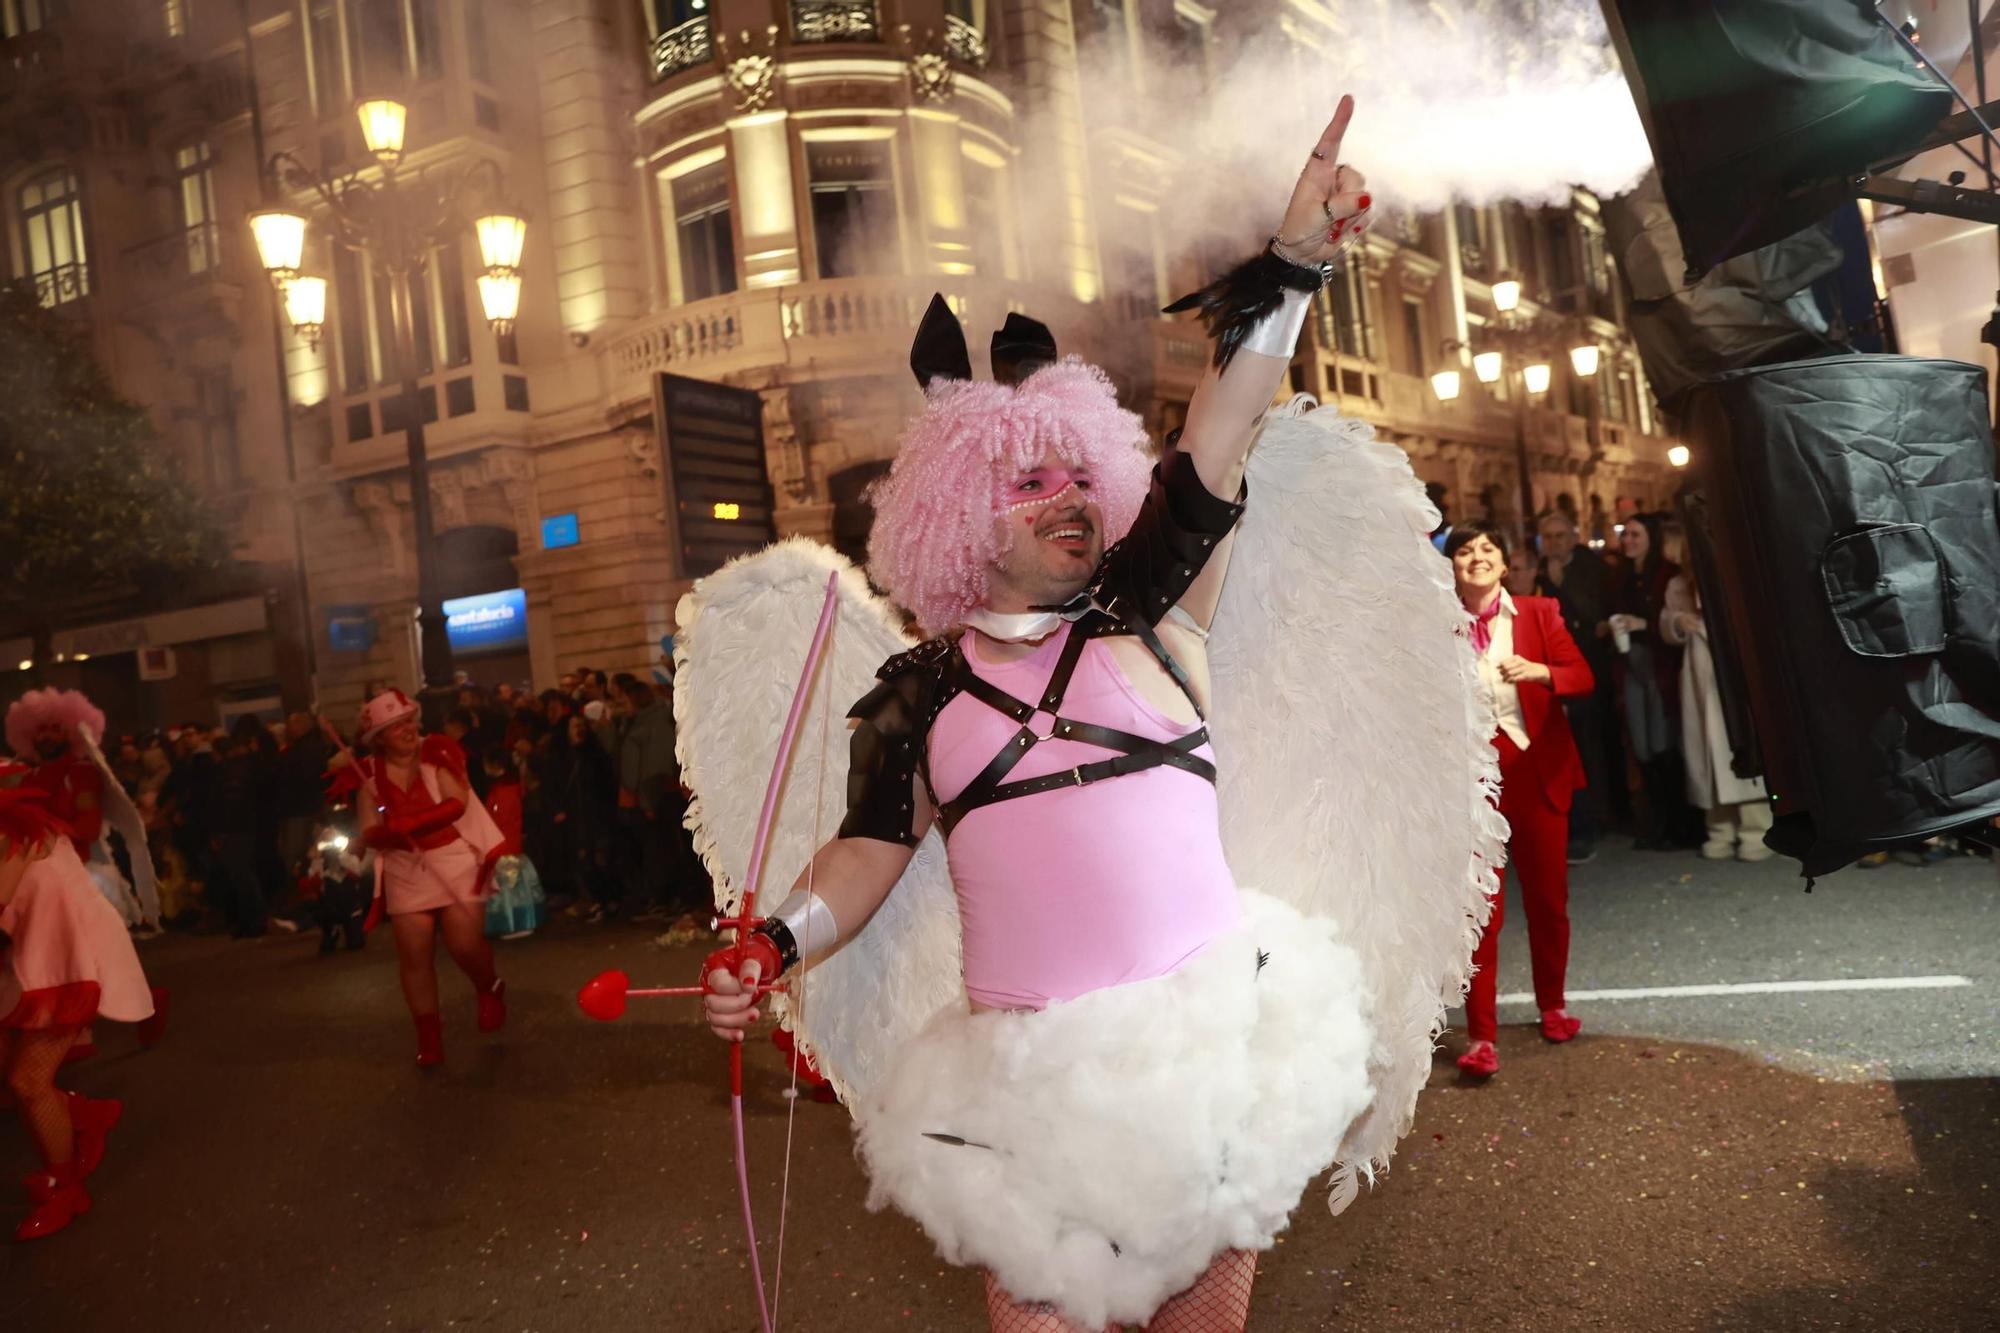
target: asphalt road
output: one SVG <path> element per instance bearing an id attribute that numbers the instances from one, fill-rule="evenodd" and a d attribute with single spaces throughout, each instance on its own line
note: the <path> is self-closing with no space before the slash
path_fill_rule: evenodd
<path id="1" fill-rule="evenodd" d="M 1340 1219 L 1310 1191 L 1283 1243 L 1263 1258 L 1251 1327 L 1261 1330 L 1988 1330 L 1999 1326 L 2000 1098 L 1994 1016 L 1995 871 L 1985 862 L 1842 873 L 1805 896 L 1784 868 L 1621 853 L 1576 874 L 1573 989 L 1958 974 L 1972 983 L 1947 990 L 1579 1001 L 1585 1036 L 1559 1049 L 1534 1036 L 1531 1007 L 1503 1010 L 1502 1074 L 1485 1087 L 1460 1083 L 1447 1044 L 1394 1169 Z M 172 938 L 145 947 L 149 970 L 176 991 L 172 1030 L 150 1053 L 113 1026 L 71 1084 L 128 1101 L 88 1217 L 35 1246 L 0 1245 L 0 1330 L 105 1330 L 680 1330 L 743 1333 L 756 1327 L 731 1163 L 722 1048 L 702 1035 L 687 1001 L 657 1001 L 611 1027 L 582 1020 L 569 998 L 583 979 L 610 965 L 675 985 L 689 979 L 702 949 L 659 950 L 639 929 L 561 926 L 503 950 L 515 1019 L 497 1039 L 476 1036 L 464 983 L 448 981 L 447 1066 L 420 1076 L 384 939 L 357 956 L 313 957 L 311 940 Z M 944 1265 L 900 1216 L 868 1213 L 843 1111 L 800 1103 L 792 1136 L 780 1328 L 799 1330 L 983 1329 L 977 1277 Z M 776 1052 L 757 1043 L 749 1065 L 750 1161 L 767 1276 L 776 1264 L 789 1106 Z M 1525 944 L 1511 924 L 1502 950 L 1502 992 L 1527 989 Z M 0 1179 L 29 1167 L 24 1136 L 0 1118 Z M 0 1222 L 18 1217 L 11 1189 L 0 1195 Z"/>

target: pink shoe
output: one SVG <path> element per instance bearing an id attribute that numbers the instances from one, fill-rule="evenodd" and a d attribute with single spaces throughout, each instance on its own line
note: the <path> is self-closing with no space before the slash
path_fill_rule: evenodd
<path id="1" fill-rule="evenodd" d="M 1459 1069 L 1471 1077 L 1484 1078 L 1494 1076 L 1499 1067 L 1495 1045 L 1489 1041 L 1473 1041 L 1456 1062 Z"/>
<path id="2" fill-rule="evenodd" d="M 499 1030 L 505 1023 L 507 1012 L 505 1001 L 506 982 L 496 979 L 490 991 L 478 995 L 478 1030 L 483 1033 L 490 1033 Z"/>
<path id="3" fill-rule="evenodd" d="M 1541 1016 L 1541 1032 L 1545 1039 L 1553 1043 L 1565 1043 L 1573 1039 L 1581 1029 L 1581 1021 L 1569 1014 L 1566 1009 L 1558 1008 L 1544 1011 Z"/>

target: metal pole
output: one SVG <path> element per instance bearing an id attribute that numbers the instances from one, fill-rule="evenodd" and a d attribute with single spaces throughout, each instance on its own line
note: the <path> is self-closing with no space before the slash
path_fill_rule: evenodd
<path id="1" fill-rule="evenodd" d="M 284 344 L 286 322 L 281 295 L 273 284 L 273 352 L 294 555 L 294 600 L 305 656 L 310 707 L 317 708 L 319 702 L 316 635 L 313 623 L 301 502 L 298 493 L 298 472 L 292 408 Z M 253 150 L 260 174 L 260 192 L 264 202 L 271 203 L 277 198 L 275 171 L 269 164 L 263 124 L 248 0 L 239 4 Z"/>
<path id="2" fill-rule="evenodd" d="M 1527 438 L 1527 404 L 1528 394 L 1525 375 L 1516 372 L 1519 391 L 1515 411 L 1515 440 L 1519 477 L 1521 512 L 1520 528 L 1522 541 L 1521 549 L 1524 560 L 1533 549 L 1535 514 L 1534 492 Z"/>
<path id="3" fill-rule="evenodd" d="M 382 259 L 390 274 L 392 315 L 401 382 L 400 401 L 404 419 L 417 564 L 420 663 L 423 680 L 421 693 L 427 727 L 437 728 L 457 682 L 439 586 L 422 407 L 417 381 L 410 283 L 414 266 L 403 232 L 402 201 L 395 191 L 394 169 L 384 169 L 385 226 L 378 232 Z"/>

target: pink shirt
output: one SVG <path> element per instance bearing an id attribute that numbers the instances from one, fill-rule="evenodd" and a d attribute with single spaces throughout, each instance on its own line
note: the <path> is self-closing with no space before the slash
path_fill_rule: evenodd
<path id="1" fill-rule="evenodd" d="M 948 855 L 961 915 L 965 985 L 973 1001 L 998 1008 L 1038 1008 L 1098 989 L 1171 973 L 1238 919 L 1238 895 L 1220 844 L 1215 786 L 1197 775 L 1164 765 L 1095 783 L 1001 801 L 969 812 L 949 836 Z M 1084 648 L 1061 708 L 1062 715 L 1167 742 L 1198 729 L 1176 723 L 1141 698 L 1119 669 L 1102 638 Z M 966 693 L 944 707 L 929 737 L 930 770 L 937 798 L 949 802 L 1014 738 L 1019 724 Z M 980 654 L 979 635 L 967 632 L 963 651 L 976 674 L 1021 700 L 1040 699 L 1069 631 L 1066 627 L 1020 661 L 996 664 Z M 1109 757 L 1113 752 L 1083 742 L 1055 739 L 1035 743 L 1006 779 L 1035 778 Z M 1045 735 L 1052 722 L 1040 712 L 1029 724 Z M 1206 744 L 1193 753 L 1214 761 Z"/>

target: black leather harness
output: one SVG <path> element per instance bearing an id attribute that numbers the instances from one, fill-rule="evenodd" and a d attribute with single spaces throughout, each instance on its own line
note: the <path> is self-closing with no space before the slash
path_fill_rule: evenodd
<path id="1" fill-rule="evenodd" d="M 1167 743 L 1114 728 L 1063 717 L 1060 710 L 1072 677 L 1087 642 L 1115 629 L 1101 623 L 1088 626 L 1073 623 L 1055 668 L 1037 704 L 1020 700 L 975 673 L 956 642 L 946 665 L 947 683 L 1019 723 L 1021 728 L 953 800 L 939 805 L 940 822 L 947 838 L 966 814 L 1001 801 L 1097 782 L 1162 766 L 1177 767 L 1212 783 L 1216 780 L 1215 764 L 1193 752 L 1209 742 L 1206 726 Z M 1116 752 L 1114 756 L 1035 778 L 1004 780 L 1037 743 L 1055 739 L 1076 741 Z M 1161 642 L 1153 627 L 1137 616 L 1119 617 L 1120 627 L 1135 633 L 1185 694 L 1201 719 L 1206 720 L 1186 673 Z M 1113 610 L 1092 602 L 1078 619 L 1111 616 Z M 1038 731 L 1033 724 L 1038 713 L 1049 719 L 1046 731 Z"/>

